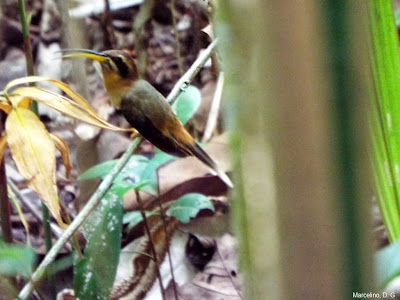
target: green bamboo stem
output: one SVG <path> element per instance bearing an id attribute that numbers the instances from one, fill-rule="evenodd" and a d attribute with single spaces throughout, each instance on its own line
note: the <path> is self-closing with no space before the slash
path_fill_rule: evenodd
<path id="1" fill-rule="evenodd" d="M 371 123 L 374 155 L 373 159 L 379 205 L 388 233 L 390 241 L 396 241 L 400 236 L 400 177 L 397 169 L 400 162 L 400 145 L 398 137 L 400 133 L 400 119 L 399 115 L 400 109 L 400 88 L 399 84 L 400 76 L 400 60 L 398 50 L 399 44 L 392 7 L 392 2 L 388 0 L 368 0 L 369 21 L 369 46 L 372 76 L 371 87 L 372 112 Z"/>

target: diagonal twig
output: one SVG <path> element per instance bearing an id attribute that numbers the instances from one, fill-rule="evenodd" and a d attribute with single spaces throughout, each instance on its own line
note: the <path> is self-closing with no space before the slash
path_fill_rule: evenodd
<path id="1" fill-rule="evenodd" d="M 71 237 L 78 228 L 84 223 L 87 218 L 96 207 L 100 201 L 112 185 L 112 182 L 129 160 L 130 157 L 133 153 L 139 143 L 140 139 L 134 139 L 133 141 L 113 169 L 103 180 L 96 191 L 89 200 L 82 210 L 76 217 L 70 225 L 56 242 L 51 250 L 47 254 L 32 276 L 28 283 L 24 286 L 19 295 L 19 299 L 27 299 L 32 291 L 35 285 L 42 277 L 44 275 L 47 268 L 54 260 L 56 256 L 63 246 Z"/>
<path id="2" fill-rule="evenodd" d="M 198 57 L 192 65 L 187 71 L 177 82 L 174 86 L 167 98 L 168 103 L 173 103 L 177 98 L 181 92 L 185 90 L 190 83 L 202 68 L 207 61 L 211 55 L 213 50 L 217 43 L 218 39 L 215 39 Z"/>
<path id="3" fill-rule="evenodd" d="M 211 138 L 212 134 L 216 127 L 218 118 L 221 100 L 223 88 L 224 80 L 224 73 L 220 71 L 216 85 L 216 89 L 214 95 L 210 110 L 205 129 L 204 134 L 202 140 L 202 142 L 206 142 Z"/>

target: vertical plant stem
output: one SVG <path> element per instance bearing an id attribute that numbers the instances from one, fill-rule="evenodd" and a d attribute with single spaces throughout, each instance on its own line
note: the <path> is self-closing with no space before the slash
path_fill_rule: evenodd
<path id="1" fill-rule="evenodd" d="M 53 245 L 52 241 L 52 237 L 50 223 L 50 214 L 48 209 L 42 201 L 41 206 L 42 210 L 43 226 L 45 238 L 46 253 L 48 253 L 51 249 Z M 47 271 L 46 272 L 46 276 L 50 284 L 49 283 L 50 289 L 50 295 L 51 299 L 56 299 L 57 295 L 57 291 L 56 286 L 54 282 L 54 274 L 53 265 L 50 265 Z"/>
<path id="2" fill-rule="evenodd" d="M 176 56 L 177 58 L 178 70 L 181 77 L 183 74 L 183 66 L 181 52 L 181 48 L 179 39 L 179 35 L 177 27 L 176 13 L 175 4 L 175 0 L 171 0 L 171 11 L 173 24 L 174 30 L 174 35 L 176 47 Z"/>
<path id="3" fill-rule="evenodd" d="M 152 257 L 155 263 L 156 267 L 156 273 L 159 281 L 162 298 L 165 299 L 165 292 L 160 272 L 160 264 L 158 260 L 157 255 L 152 238 L 150 229 L 147 220 L 143 206 L 143 203 L 141 199 L 139 191 L 135 189 L 136 198 L 138 202 L 140 210 L 140 212 L 142 216 L 145 229 L 147 235 L 149 239 L 150 246 L 152 251 Z"/>
<path id="4" fill-rule="evenodd" d="M 11 211 L 10 202 L 8 197 L 7 188 L 6 172 L 5 168 L 4 159 L 0 162 L 0 218 L 2 234 L 4 241 L 8 243 L 12 243 L 13 239 L 12 235 L 12 231 L 10 217 Z"/>
<path id="5" fill-rule="evenodd" d="M 72 236 L 72 240 L 75 249 L 79 258 L 79 259 L 83 259 L 83 255 L 78 239 L 76 235 L 75 234 Z M 61 212 L 62 216 L 66 223 L 66 224 L 70 225 L 71 224 L 71 220 L 69 216 L 65 210 L 64 206 L 61 203 L 60 208 L 61 206 Z"/>
<path id="6" fill-rule="evenodd" d="M 26 61 L 27 72 L 28 76 L 34 76 L 34 65 L 29 30 L 29 25 L 27 21 L 25 6 L 24 0 L 18 0 L 19 7 L 20 19 L 22 30 L 24 45 L 24 49 Z M 46 253 L 48 253 L 52 247 L 52 237 L 50 225 L 50 214 L 48 209 L 42 201 L 41 209 L 42 209 L 43 224 L 44 235 L 45 237 Z M 55 299 L 56 295 L 56 289 L 53 275 L 47 275 L 50 285 L 51 289 L 50 293 L 52 298 Z M 31 110 L 39 117 L 38 105 L 36 101 L 31 101 Z M 30 83 L 30 86 L 34 86 L 34 83 Z M 54 272 L 48 272 L 52 274 Z"/>
<path id="7" fill-rule="evenodd" d="M 157 175 L 157 179 L 158 187 L 157 186 L 158 191 L 158 195 L 157 199 L 160 211 L 160 214 L 162 221 L 165 233 L 165 242 L 167 246 L 167 251 L 170 269 L 170 271 L 172 279 L 172 283 L 175 299 L 176 300 L 178 300 L 178 294 L 176 284 L 173 267 L 172 262 L 171 254 L 169 245 L 167 228 L 168 229 L 166 222 L 166 217 L 163 210 L 161 197 L 160 186 L 160 180 L 158 171 L 156 171 Z"/>
<path id="8" fill-rule="evenodd" d="M 139 74 L 141 78 L 146 78 L 146 71 L 148 59 L 147 58 L 147 51 L 145 41 L 145 37 L 144 33 L 149 23 L 151 15 L 152 10 L 155 4 L 155 0 L 146 0 L 140 7 L 139 12 L 136 17 L 133 26 L 133 30 L 135 38 L 135 48 L 137 55 L 137 63 Z"/>
<path id="9" fill-rule="evenodd" d="M 104 36 L 104 45 L 106 49 L 112 49 L 116 47 L 116 38 L 113 30 L 111 13 L 109 0 L 104 0 L 105 2 L 104 21 L 102 25 L 103 26 Z"/>
<path id="10" fill-rule="evenodd" d="M 26 59 L 27 74 L 30 76 L 34 75 L 34 65 L 30 38 L 28 25 L 26 15 L 25 5 L 24 0 L 18 0 L 20 19 L 22 30 L 24 46 L 24 50 Z M 36 101 L 32 101 L 31 105 L 32 111 L 37 112 L 38 110 L 37 103 Z"/>

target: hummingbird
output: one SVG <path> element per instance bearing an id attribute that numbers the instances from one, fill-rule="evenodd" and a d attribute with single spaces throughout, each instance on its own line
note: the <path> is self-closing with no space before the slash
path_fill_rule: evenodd
<path id="1" fill-rule="evenodd" d="M 127 52 L 120 50 L 109 50 L 101 52 L 85 49 L 63 49 L 63 57 L 82 57 L 94 60 L 100 63 L 105 88 L 109 94 L 111 103 L 118 109 L 129 123 L 134 128 L 145 138 L 155 146 L 166 153 L 179 157 L 194 156 L 211 169 L 228 187 L 232 188 L 233 184 L 227 175 L 222 171 L 208 154 L 202 149 L 191 135 L 187 131 L 176 116 L 171 107 L 163 95 L 156 90 L 148 81 L 139 78 L 139 74 L 135 61 Z"/>

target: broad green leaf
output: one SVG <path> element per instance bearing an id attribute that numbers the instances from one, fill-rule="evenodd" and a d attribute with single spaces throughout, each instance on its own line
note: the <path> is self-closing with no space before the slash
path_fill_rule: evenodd
<path id="1" fill-rule="evenodd" d="M 10 95 L 11 102 L 15 102 L 22 97 L 20 96 L 26 97 L 46 105 L 53 108 L 66 115 L 87 123 L 98 127 L 107 129 L 115 131 L 132 131 L 132 129 L 124 129 L 120 128 L 108 123 L 102 119 L 91 109 L 86 106 L 82 106 L 81 104 L 59 94 L 37 87 L 21 87 L 14 90 Z M 17 100 L 13 100 L 15 96 Z"/>
<path id="2" fill-rule="evenodd" d="M 140 211 L 132 211 L 127 213 L 126 213 L 123 218 L 123 222 L 124 224 L 128 224 L 129 222 L 128 229 L 129 230 L 130 230 L 142 221 L 143 219 Z M 145 211 L 145 216 L 147 217 L 155 215 L 157 215 L 157 213 L 149 211 Z"/>
<path id="3" fill-rule="evenodd" d="M 110 160 L 105 162 L 98 164 L 92 167 L 84 172 L 79 176 L 78 180 L 86 180 L 98 178 L 102 178 L 108 174 L 113 168 L 118 161 L 119 160 Z M 127 164 L 121 172 L 123 176 L 131 174 L 138 176 L 141 174 L 143 166 L 148 163 L 148 159 L 141 155 L 132 155 Z"/>
<path id="4" fill-rule="evenodd" d="M 141 155 L 132 155 L 128 163 L 122 170 L 114 181 L 111 192 L 120 197 L 121 197 L 128 191 L 134 189 L 139 189 L 149 193 L 154 193 L 153 189 L 149 186 L 150 182 L 148 179 L 142 179 L 142 173 L 147 167 L 149 160 L 145 157 Z M 87 170 L 80 175 L 78 179 L 81 180 L 85 180 L 97 178 L 102 178 L 108 174 L 112 170 L 114 166 L 117 162 L 117 160 L 111 160 L 99 164 Z"/>
<path id="5" fill-rule="evenodd" d="M 113 168 L 117 162 L 119 160 L 109 160 L 96 165 L 88 169 L 81 174 L 79 175 L 78 180 L 88 180 L 98 178 L 102 178 L 108 174 Z"/>
<path id="6" fill-rule="evenodd" d="M 181 122 L 182 124 L 186 124 L 188 120 L 190 120 L 193 116 L 199 107 L 201 103 L 201 94 L 198 88 L 194 86 L 190 85 L 182 92 L 172 106 L 172 108 Z"/>
<path id="7" fill-rule="evenodd" d="M 377 252 L 375 258 L 375 262 L 376 278 L 378 286 L 382 288 L 392 280 L 400 275 L 400 239 L 394 243 L 387 246 Z"/>
<path id="8" fill-rule="evenodd" d="M 57 149 L 60 151 L 62 160 L 66 168 L 66 177 L 69 178 L 72 169 L 72 165 L 70 160 L 69 149 L 67 143 L 62 139 L 58 136 L 54 134 L 50 133 L 50 137 L 51 137 Z"/>
<path id="9" fill-rule="evenodd" d="M 129 181 L 125 179 L 126 180 L 121 180 L 115 181 L 110 191 L 119 197 L 123 197 L 124 194 L 132 189 L 141 190 L 150 194 L 153 192 L 153 189 L 149 186 L 150 182 L 149 180 L 142 180 L 136 183 Z"/>
<path id="10" fill-rule="evenodd" d="M 112 288 L 117 268 L 120 252 L 123 210 L 121 201 L 114 195 L 107 193 L 100 206 L 98 206 L 84 226 L 84 233 L 88 242 L 83 259 L 76 263 L 74 270 L 74 288 L 76 297 L 80 299 L 107 299 Z"/>
<path id="11" fill-rule="evenodd" d="M 203 209 L 209 209 L 215 211 L 214 206 L 210 200 L 205 196 L 201 194 L 195 193 L 191 193 L 185 195 L 181 197 L 173 203 L 167 211 L 167 216 L 172 216 L 179 220 L 182 223 L 189 223 L 190 219 L 196 217 L 199 211 Z"/>
<path id="12" fill-rule="evenodd" d="M 19 275 L 23 276 L 27 278 L 31 275 L 33 266 L 36 260 L 36 256 L 33 250 L 19 245 L 11 245 L 6 243 L 0 239 L 0 277 L 5 276 L 15 276 Z"/>
<path id="13" fill-rule="evenodd" d="M 26 179 L 28 186 L 36 192 L 48 208 L 60 226 L 66 227 L 61 218 L 55 175 L 55 168 L 56 164 L 55 157 L 55 146 L 49 134 L 43 124 L 35 114 L 29 110 L 24 108 L 16 108 L 11 111 L 6 120 L 5 126 L 7 135 L 8 144 L 13 158 L 21 175 Z"/>
<path id="14" fill-rule="evenodd" d="M 157 169 L 164 164 L 174 159 L 176 159 L 175 157 L 170 155 L 163 152 L 159 152 L 151 159 L 147 166 L 143 171 L 141 180 L 145 181 L 149 181 L 149 185 L 151 186 L 153 190 L 153 191 L 150 193 L 154 195 L 157 194 L 158 187 L 157 176 Z"/>

